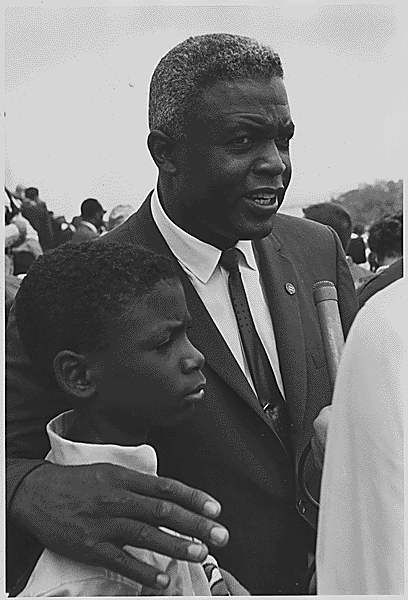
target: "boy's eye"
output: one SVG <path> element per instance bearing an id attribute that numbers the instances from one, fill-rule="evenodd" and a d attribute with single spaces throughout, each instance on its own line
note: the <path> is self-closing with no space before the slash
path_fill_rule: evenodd
<path id="1" fill-rule="evenodd" d="M 156 349 L 162 349 L 162 350 L 166 348 L 171 345 L 171 344 L 173 340 L 172 338 L 168 338 L 167 340 L 161 343 L 156 346 Z"/>

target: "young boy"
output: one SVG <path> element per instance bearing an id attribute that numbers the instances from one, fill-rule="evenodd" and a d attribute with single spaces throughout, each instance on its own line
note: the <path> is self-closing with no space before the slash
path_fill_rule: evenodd
<path id="1" fill-rule="evenodd" d="M 191 323 L 182 286 L 169 259 L 132 244 L 86 242 L 78 245 L 66 245 L 42 256 L 33 264 L 18 293 L 15 305 L 17 322 L 25 349 L 41 375 L 71 397 L 74 410 L 63 413 L 48 423 L 47 430 L 51 447 L 47 460 L 62 465 L 74 465 L 107 462 L 150 474 L 156 474 L 157 460 L 155 450 L 146 443 L 150 427 L 175 425 L 192 416 L 197 402 L 203 399 L 206 381 L 201 371 L 205 358 L 189 341 L 187 333 Z M 165 591 L 159 592 L 105 569 L 74 562 L 46 549 L 38 561 L 21 596 L 118 596 L 141 595 L 226 595 L 247 593 L 230 574 L 220 571 L 214 558 L 209 556 L 201 563 L 190 563 L 169 558 L 152 551 L 125 546 L 126 551 L 143 562 L 159 567 L 169 575 L 171 583 Z"/>

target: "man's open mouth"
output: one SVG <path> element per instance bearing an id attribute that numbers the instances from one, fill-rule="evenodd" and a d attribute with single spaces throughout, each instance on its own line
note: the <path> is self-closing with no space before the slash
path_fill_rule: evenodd
<path id="1" fill-rule="evenodd" d="M 277 193 L 275 192 L 276 193 L 266 194 L 252 195 L 244 196 L 245 199 L 250 201 L 260 206 L 270 206 L 274 205 L 277 200 Z"/>

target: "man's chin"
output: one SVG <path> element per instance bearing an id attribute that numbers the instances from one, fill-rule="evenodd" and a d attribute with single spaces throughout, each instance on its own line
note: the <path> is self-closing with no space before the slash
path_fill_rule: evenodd
<path id="1" fill-rule="evenodd" d="M 273 230 L 276 214 L 274 214 L 271 218 L 266 221 L 262 223 L 249 223 L 240 231 L 238 239 L 243 240 L 253 240 L 262 239 L 270 235 Z"/>

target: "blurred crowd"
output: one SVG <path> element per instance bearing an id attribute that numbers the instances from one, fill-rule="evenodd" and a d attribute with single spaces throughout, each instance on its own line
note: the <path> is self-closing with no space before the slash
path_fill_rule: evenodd
<path id="1" fill-rule="evenodd" d="M 41 198 L 37 188 L 17 185 L 15 191 L 11 192 L 5 187 L 5 266 L 6 320 L 20 281 L 39 255 L 64 243 L 74 243 L 94 239 L 123 223 L 136 209 L 130 205 L 119 205 L 112 209 L 108 217 L 101 203 L 93 198 L 84 199 L 80 207 L 80 215 L 75 216 L 70 223 L 62 216 L 56 216 Z M 305 218 L 328 225 L 334 229 L 340 238 L 357 291 L 361 295 L 369 282 L 393 265 L 393 272 L 402 274 L 402 263 L 403 245 L 402 236 L 403 222 L 402 211 L 396 214 L 383 216 L 368 227 L 353 222 L 349 212 L 338 203 L 329 202 L 311 205 L 303 209 Z"/>
<path id="2" fill-rule="evenodd" d="M 80 207 L 80 214 L 68 222 L 64 216 L 57 216 L 49 210 L 46 204 L 40 197 L 38 188 L 34 187 L 25 188 L 18 184 L 13 193 L 5 187 L 5 287 L 6 323 L 8 314 L 21 280 L 25 275 L 33 262 L 44 252 L 55 248 L 65 243 L 76 243 L 96 238 L 124 222 L 136 209 L 130 205 L 119 205 L 114 208 L 106 219 L 106 212 L 99 201 L 93 198 L 88 198 L 83 201 Z"/>
<path id="3" fill-rule="evenodd" d="M 384 215 L 367 227 L 359 223 L 353 224 L 352 219 L 349 212 L 339 204 L 334 202 L 311 205 L 303 209 L 305 218 L 328 225 L 334 229 L 340 238 L 354 282 L 356 289 L 360 296 L 365 288 L 372 279 L 384 272 L 393 264 L 392 271 L 400 271 L 402 275 L 403 235 L 403 218 L 402 211 L 392 215 Z"/>

